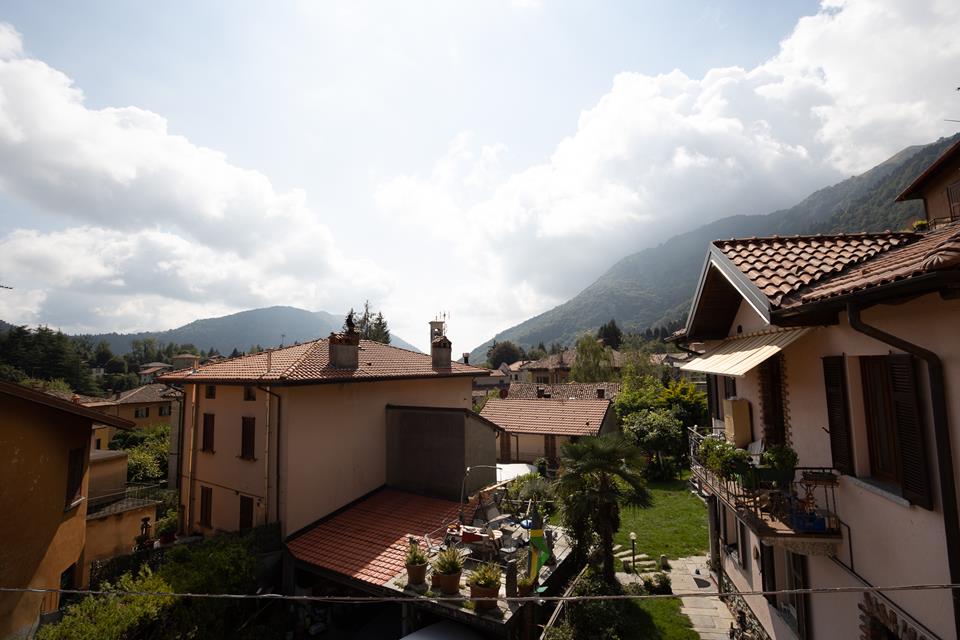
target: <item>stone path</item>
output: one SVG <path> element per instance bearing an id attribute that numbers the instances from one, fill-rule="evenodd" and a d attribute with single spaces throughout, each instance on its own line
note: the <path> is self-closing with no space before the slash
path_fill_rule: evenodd
<path id="1" fill-rule="evenodd" d="M 727 640 L 733 618 L 725 604 L 716 597 L 681 597 L 682 604 L 681 612 L 687 615 L 693 626 L 693 630 L 700 636 L 701 640 Z M 669 572 L 674 592 L 694 592 L 717 593 L 717 588 L 706 566 L 707 556 L 694 556 L 670 561 L 671 568 Z M 617 573 L 617 578 L 624 584 L 638 581 L 644 574 Z"/>

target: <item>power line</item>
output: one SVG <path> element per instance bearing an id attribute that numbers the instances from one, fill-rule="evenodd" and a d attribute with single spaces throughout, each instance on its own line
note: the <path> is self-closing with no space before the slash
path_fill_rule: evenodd
<path id="1" fill-rule="evenodd" d="M 461 602 L 466 599 L 481 601 L 526 602 L 576 602 L 626 600 L 646 600 L 685 597 L 719 597 L 727 594 L 714 592 L 677 592 L 669 594 L 636 594 L 569 596 L 484 597 L 442 596 L 325 596 L 289 595 L 268 593 L 254 594 L 209 594 L 203 593 L 117 590 L 93 590 L 23 587 L 0 587 L 0 593 L 53 593 L 77 595 L 156 597 L 183 597 L 205 599 L 264 600 L 295 601 L 344 604 L 411 603 L 426 601 L 436 603 L 443 602 Z M 840 594 L 960 589 L 960 584 L 929 584 L 879 586 L 827 587 L 757 591 L 735 591 L 728 594 L 744 596 Z"/>

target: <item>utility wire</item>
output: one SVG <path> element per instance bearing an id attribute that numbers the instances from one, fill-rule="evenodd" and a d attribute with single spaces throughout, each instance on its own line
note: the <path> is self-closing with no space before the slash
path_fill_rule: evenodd
<path id="1" fill-rule="evenodd" d="M 479 601 L 530 602 L 575 602 L 629 600 L 646 600 L 685 597 L 720 597 L 726 595 L 751 596 L 784 595 L 868 593 L 907 591 L 923 591 L 960 589 L 960 584 L 912 584 L 912 585 L 830 587 L 760 591 L 739 591 L 724 593 L 696 591 L 666 594 L 562 596 L 495 597 L 433 596 L 371 596 L 367 597 L 351 596 L 301 596 L 266 593 L 260 594 L 219 594 L 116 590 L 91 590 L 21 587 L 0 587 L 0 593 L 53 593 L 82 595 L 156 597 L 182 597 L 206 599 L 265 600 L 295 601 L 344 604 L 411 603 L 426 601 L 437 603 L 442 602 L 461 602 L 466 599 Z"/>

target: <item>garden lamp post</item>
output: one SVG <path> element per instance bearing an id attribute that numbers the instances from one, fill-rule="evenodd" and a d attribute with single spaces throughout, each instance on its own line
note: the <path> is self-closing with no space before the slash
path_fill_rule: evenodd
<path id="1" fill-rule="evenodd" d="M 636 556 L 635 550 L 636 544 L 636 533 L 631 531 L 629 535 L 631 543 L 631 557 L 632 561 L 631 566 L 632 570 L 635 574 L 637 573 L 635 556 Z"/>

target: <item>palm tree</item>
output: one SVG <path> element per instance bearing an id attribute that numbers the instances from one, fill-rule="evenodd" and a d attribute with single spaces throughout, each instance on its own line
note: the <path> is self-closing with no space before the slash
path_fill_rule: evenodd
<path id="1" fill-rule="evenodd" d="M 557 481 L 557 491 L 563 507 L 563 517 L 574 538 L 576 554 L 584 560 L 590 548 L 598 538 L 603 562 L 603 579 L 610 584 L 615 584 L 613 539 L 620 526 L 620 508 L 622 504 L 649 506 L 650 500 L 642 473 L 644 461 L 642 452 L 621 434 L 611 436 L 582 438 L 577 442 L 566 443 L 561 450 L 561 460 L 564 471 Z"/>

